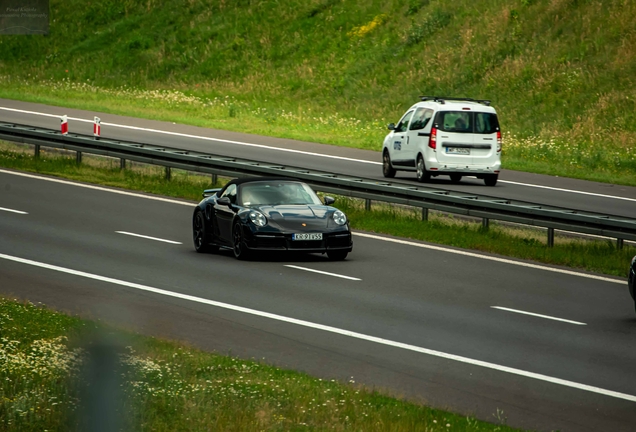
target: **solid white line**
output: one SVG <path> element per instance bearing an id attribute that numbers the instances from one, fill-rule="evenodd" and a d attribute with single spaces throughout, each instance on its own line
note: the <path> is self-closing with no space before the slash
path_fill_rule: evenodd
<path id="1" fill-rule="evenodd" d="M 327 275 L 336 277 L 346 279 L 359 281 L 363 279 L 342 275 L 313 269 L 292 265 L 285 265 L 285 267 L 287 267 L 306 271 L 311 272 Z"/>
<path id="2" fill-rule="evenodd" d="M 543 270 L 558 273 L 582 277 L 591 279 L 620 284 L 625 284 L 625 280 L 614 279 L 606 277 L 562 269 L 550 267 L 518 261 L 490 256 L 454 249 L 448 249 L 443 247 L 392 238 L 383 237 L 371 234 L 357 232 L 352 233 L 358 236 L 400 244 L 434 250 L 466 256 L 525 267 Z"/>
<path id="3" fill-rule="evenodd" d="M 155 129 L 138 127 L 105 122 L 101 122 L 102 127 L 107 126 L 149 132 L 181 137 L 198 139 L 258 148 L 306 155 L 354 162 L 370 164 L 381 165 L 382 162 L 361 160 L 352 158 L 338 156 L 319 153 L 302 151 L 293 149 L 282 148 L 252 143 L 201 136 Z M 10 111 L 36 115 L 40 115 L 59 118 L 60 116 L 56 115 L 4 107 L 0 107 L 0 109 Z M 93 119 L 90 120 L 72 117 L 68 117 L 69 120 L 93 123 Z"/>
<path id="4" fill-rule="evenodd" d="M 0 173 L 9 174 L 23 177 L 30 178 L 68 185 L 86 188 L 89 189 L 114 193 L 124 195 L 148 199 L 176 204 L 185 205 L 194 208 L 194 203 L 182 201 L 155 196 L 147 195 L 121 190 L 113 189 L 92 185 L 80 183 L 53 178 L 45 177 L 37 175 L 11 171 L 0 169 Z"/>
<path id="5" fill-rule="evenodd" d="M 11 213 L 24 214 L 24 215 L 28 214 L 27 212 L 16 210 L 5 208 L 0 207 L 0 211 L 13 212 Z"/>
<path id="6" fill-rule="evenodd" d="M 159 238 L 142 235 L 128 232 L 120 231 L 114 231 L 117 233 L 121 234 L 126 235 L 143 238 L 158 241 L 173 244 L 182 244 L 181 242 L 173 241 Z"/>
<path id="7" fill-rule="evenodd" d="M 636 402 L 636 396 L 571 381 L 483 361 L 407 344 L 325 325 L 229 304 L 143 285 L 75 270 L 39 262 L 3 254 L 0 254 L 0 258 L 7 260 L 95 280 L 171 297 L 213 306 L 225 309 L 262 317 L 358 339 L 450 360 L 529 378 L 615 398 Z"/>
<path id="8" fill-rule="evenodd" d="M 558 321 L 569 323 L 577 325 L 588 325 L 585 323 L 559 318 L 546 315 L 538 314 L 509 308 L 497 306 L 491 306 L 491 308 L 512 312 L 537 317 Z"/>
<path id="9" fill-rule="evenodd" d="M 546 189 L 563 192 L 573 193 L 592 196 L 622 200 L 636 202 L 636 199 L 624 197 L 614 196 L 596 193 L 559 188 L 539 185 L 521 183 L 512 181 L 500 180 L 498 182 L 537 188 Z"/>

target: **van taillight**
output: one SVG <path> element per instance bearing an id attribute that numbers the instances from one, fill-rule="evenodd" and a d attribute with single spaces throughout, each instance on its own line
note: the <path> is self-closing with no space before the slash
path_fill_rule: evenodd
<path id="1" fill-rule="evenodd" d="M 429 142 L 428 146 L 433 149 L 436 149 L 436 138 L 437 130 L 434 126 L 431 130 Z"/>
<path id="2" fill-rule="evenodd" d="M 497 131 L 497 152 L 501 152 L 502 148 L 502 143 L 501 132 L 499 131 Z"/>

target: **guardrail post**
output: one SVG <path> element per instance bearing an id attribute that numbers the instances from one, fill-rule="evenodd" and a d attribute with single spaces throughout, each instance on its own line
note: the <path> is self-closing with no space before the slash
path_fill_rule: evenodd
<path id="1" fill-rule="evenodd" d="M 624 239 L 620 238 L 618 238 L 617 241 L 617 248 L 618 250 L 622 250 L 623 248 Z"/>
<path id="2" fill-rule="evenodd" d="M 211 175 L 212 185 L 216 185 L 218 180 L 218 176 L 217 174 L 213 174 Z"/>
<path id="3" fill-rule="evenodd" d="M 35 145 L 34 157 L 37 159 L 40 157 L 40 145 Z"/>
<path id="4" fill-rule="evenodd" d="M 122 170 L 126 169 L 126 159 L 122 159 L 124 158 L 120 159 L 120 169 Z"/>
<path id="5" fill-rule="evenodd" d="M 366 211 L 370 211 L 371 209 L 371 200 L 369 199 L 365 199 L 365 209 Z"/>
<path id="6" fill-rule="evenodd" d="M 489 229 L 489 218 L 482 218 L 482 228 L 486 230 Z"/>
<path id="7" fill-rule="evenodd" d="M 78 151 L 76 153 L 76 162 L 77 164 L 81 164 L 82 160 L 82 152 Z"/>
<path id="8" fill-rule="evenodd" d="M 171 168 L 169 167 L 165 167 L 165 179 L 169 181 L 170 179 L 171 181 Z"/>
<path id="9" fill-rule="evenodd" d="M 429 209 L 427 208 L 422 208 L 422 213 L 421 215 L 422 221 L 428 221 L 429 213 Z"/>
<path id="10" fill-rule="evenodd" d="M 548 228 L 547 244 L 549 248 L 554 246 L 554 228 Z"/>

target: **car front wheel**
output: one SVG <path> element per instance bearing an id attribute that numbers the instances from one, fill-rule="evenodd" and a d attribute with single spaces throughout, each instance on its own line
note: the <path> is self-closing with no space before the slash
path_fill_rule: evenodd
<path id="1" fill-rule="evenodd" d="M 238 221 L 234 225 L 232 233 L 233 243 L 233 249 L 234 255 L 237 259 L 241 260 L 245 260 L 249 258 L 250 253 L 248 249 L 245 244 L 243 230 L 241 225 Z"/>
<path id="2" fill-rule="evenodd" d="M 384 177 L 388 178 L 392 178 L 396 175 L 396 170 L 391 166 L 391 162 L 389 152 L 385 151 L 383 155 L 383 173 Z"/>

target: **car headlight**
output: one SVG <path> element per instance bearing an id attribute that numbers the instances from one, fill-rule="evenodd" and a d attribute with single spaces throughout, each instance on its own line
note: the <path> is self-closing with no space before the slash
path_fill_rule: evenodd
<path id="1" fill-rule="evenodd" d="M 333 220 L 334 220 L 336 224 L 341 226 L 345 224 L 347 221 L 346 215 L 341 211 L 340 210 L 336 210 L 333 214 Z"/>
<path id="2" fill-rule="evenodd" d="M 265 226 L 267 224 L 267 220 L 265 216 L 261 213 L 259 212 L 253 211 L 249 213 L 249 215 L 250 221 L 255 225 L 261 227 Z"/>

